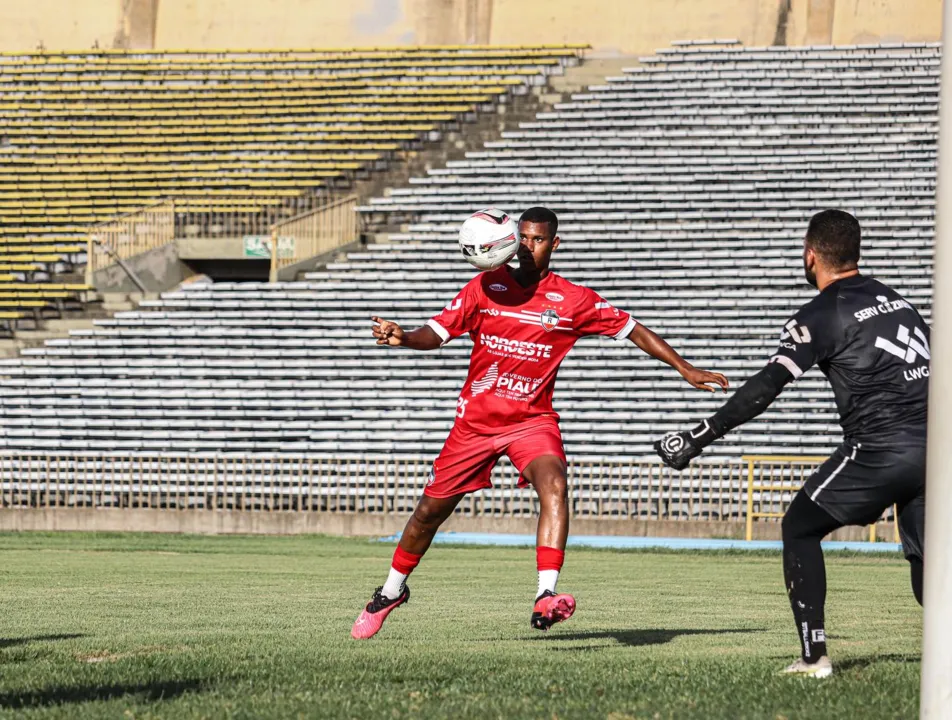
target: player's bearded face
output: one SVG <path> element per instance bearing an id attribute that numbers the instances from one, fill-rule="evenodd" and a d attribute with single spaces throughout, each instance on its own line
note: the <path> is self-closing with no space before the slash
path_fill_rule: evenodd
<path id="1" fill-rule="evenodd" d="M 804 272 L 805 277 L 808 283 L 815 288 L 818 288 L 815 269 L 815 254 L 809 249 L 805 247 L 803 256 Z"/>

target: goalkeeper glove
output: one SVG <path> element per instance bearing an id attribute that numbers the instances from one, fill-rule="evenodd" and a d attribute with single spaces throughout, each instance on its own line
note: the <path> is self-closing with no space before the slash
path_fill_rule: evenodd
<path id="1" fill-rule="evenodd" d="M 666 465 L 678 471 L 685 469 L 692 459 L 700 455 L 705 447 L 718 438 L 708 421 L 704 421 L 693 430 L 676 433 L 670 433 L 654 443 L 654 449 Z"/>

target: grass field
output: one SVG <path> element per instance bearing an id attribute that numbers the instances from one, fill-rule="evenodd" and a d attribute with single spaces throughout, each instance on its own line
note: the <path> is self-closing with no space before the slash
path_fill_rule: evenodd
<path id="1" fill-rule="evenodd" d="M 575 617 L 545 635 L 529 630 L 528 619 L 535 586 L 534 554 L 530 549 L 435 547 L 412 578 L 413 598 L 392 615 L 380 636 L 368 642 L 351 641 L 348 630 L 359 609 L 385 574 L 393 547 L 365 540 L 305 537 L 192 537 L 188 536 L 0 534 L 0 717 L 117 718 L 560 718 L 913 718 L 917 711 L 921 612 L 909 592 L 906 564 L 898 557 L 830 557 L 827 630 L 838 675 L 825 681 L 777 676 L 777 670 L 796 657 L 797 647 L 777 554 L 704 554 L 570 550 L 561 587 L 575 593 L 580 607 Z"/>

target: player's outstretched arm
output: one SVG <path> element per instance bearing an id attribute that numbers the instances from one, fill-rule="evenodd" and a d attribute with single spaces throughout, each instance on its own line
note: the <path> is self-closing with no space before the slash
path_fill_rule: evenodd
<path id="1" fill-rule="evenodd" d="M 642 350 L 653 357 L 675 368 L 689 384 L 696 388 L 712 392 L 716 391 L 716 386 L 721 388 L 725 393 L 729 385 L 727 378 L 721 374 L 698 369 L 693 366 L 681 356 L 663 339 L 648 328 L 639 323 L 627 337 Z"/>
<path id="2" fill-rule="evenodd" d="M 773 402 L 793 376 L 787 367 L 777 362 L 769 362 L 767 366 L 751 378 L 713 415 L 691 430 L 667 435 L 654 443 L 654 448 L 665 464 L 677 470 L 682 470 L 710 444 L 735 428 L 758 416 Z"/>
<path id="3" fill-rule="evenodd" d="M 432 350 L 441 347 L 442 340 L 432 328 L 426 325 L 409 332 L 404 331 L 398 323 L 373 316 L 372 320 L 374 324 L 372 330 L 377 345 L 384 345 L 396 347 L 405 347 L 416 350 Z"/>

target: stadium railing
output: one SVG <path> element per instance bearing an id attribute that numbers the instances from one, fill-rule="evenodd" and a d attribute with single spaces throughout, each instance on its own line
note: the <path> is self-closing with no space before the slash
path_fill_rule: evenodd
<path id="1" fill-rule="evenodd" d="M 156 249 L 173 241 L 175 233 L 175 206 L 172 200 L 163 200 L 141 209 L 120 215 L 109 221 L 92 226 L 89 230 L 87 244 L 86 285 L 92 286 L 95 272 L 114 263 L 114 257 L 127 258 Z"/>
<path id="2" fill-rule="evenodd" d="M 782 518 L 785 510 L 805 481 L 829 457 L 819 456 L 746 455 L 741 458 L 746 465 L 747 484 L 746 533 L 746 540 L 753 540 L 754 520 L 758 518 Z M 893 507 L 892 514 L 894 540 L 899 543 L 898 514 Z M 876 542 L 876 523 L 869 525 L 869 542 Z"/>
<path id="3" fill-rule="evenodd" d="M 425 485 L 431 462 L 427 459 L 394 457 L 208 454 L 195 455 L 45 454 L 8 450 L 0 452 L 0 509 L 125 508 L 167 510 L 286 512 L 404 515 L 412 511 Z M 755 519 L 779 518 L 794 494 L 825 457 L 753 455 L 692 465 L 685 472 L 675 473 L 658 462 L 633 460 L 576 461 L 570 464 L 570 511 L 572 518 L 614 520 L 707 521 L 746 522 L 746 539 L 752 540 Z M 517 489 L 517 469 L 503 462 L 493 472 L 494 487 L 468 496 L 456 510 L 465 517 L 532 518 L 538 513 L 536 494 Z"/>
<path id="4" fill-rule="evenodd" d="M 311 511 L 365 513 L 405 513 L 413 508 L 425 484 L 432 461 L 419 458 L 318 457 L 299 455 L 204 455 L 50 454 L 9 450 L 0 452 L 0 508 L 131 507 L 166 509 L 240 509 L 264 511 Z M 701 464 L 677 475 L 657 462 L 619 461 L 580 461 L 571 465 L 571 513 L 579 518 L 741 519 L 743 515 L 743 488 L 740 464 L 736 460 Z M 535 495 L 516 488 L 517 472 L 513 465 L 499 464 L 493 477 L 496 487 L 469 496 L 458 510 L 466 516 L 531 517 L 537 510 Z"/>
<path id="5" fill-rule="evenodd" d="M 271 228 L 271 260 L 270 281 L 276 283 L 280 270 L 315 256 L 335 249 L 355 240 L 357 236 L 357 195 L 349 195 L 307 212 L 274 224 Z"/>

